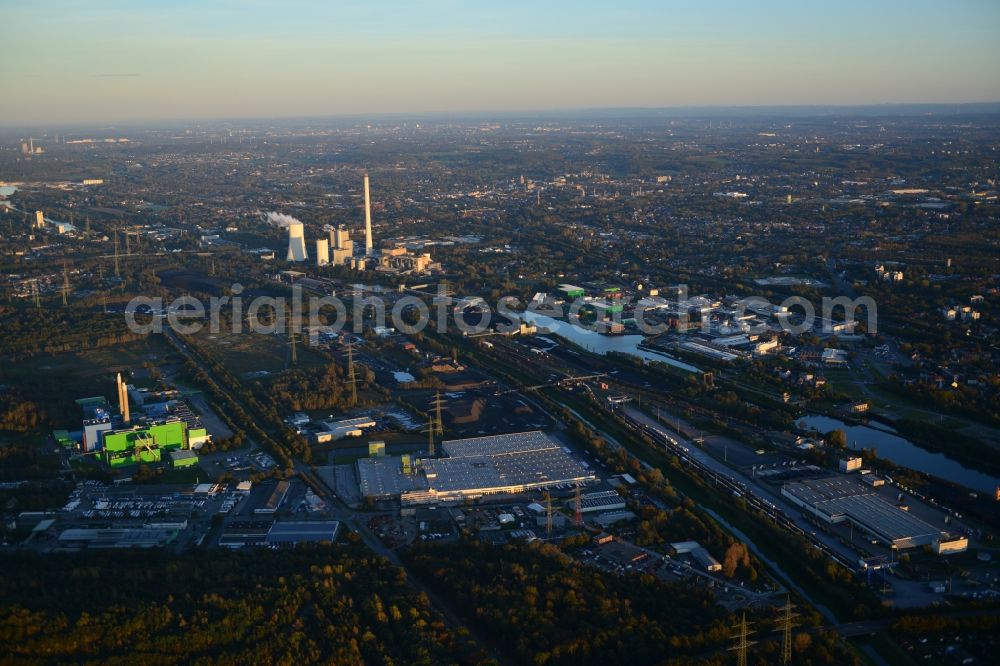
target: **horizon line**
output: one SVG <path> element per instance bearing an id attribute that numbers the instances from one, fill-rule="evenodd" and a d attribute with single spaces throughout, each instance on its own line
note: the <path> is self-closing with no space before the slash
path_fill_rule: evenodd
<path id="1" fill-rule="evenodd" d="M 1000 113 L 1000 99 L 992 101 L 907 102 L 873 102 L 838 104 L 826 103 L 752 104 L 699 104 L 656 106 L 643 105 L 542 108 L 480 109 L 425 111 L 392 111 L 289 115 L 266 115 L 236 116 L 232 115 L 184 116 L 138 119 L 119 119 L 95 121 L 61 121 L 26 123 L 0 123 L 3 130 L 46 127 L 87 127 L 145 125 L 176 123 L 225 122 L 278 120 L 337 120 L 374 118 L 413 119 L 432 119 L 455 118 L 484 120 L 505 116 L 542 116 L 630 112 L 634 113 L 747 111 L 760 112 L 789 110 L 804 111 L 820 110 L 839 111 L 862 110 L 910 110 L 911 115 L 919 114 L 919 110 L 954 109 L 973 107 L 996 107 L 984 113 Z"/>

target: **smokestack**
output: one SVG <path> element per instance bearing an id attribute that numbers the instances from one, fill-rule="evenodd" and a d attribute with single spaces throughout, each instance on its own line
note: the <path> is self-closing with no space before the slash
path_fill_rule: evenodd
<path id="1" fill-rule="evenodd" d="M 365 255 L 369 256 L 373 255 L 373 245 L 371 219 L 369 184 L 369 176 L 365 173 L 364 178 L 365 217 Z"/>
<path id="2" fill-rule="evenodd" d="M 117 373 L 117 387 L 120 411 L 123 421 L 126 425 L 130 423 L 130 418 L 128 396 L 126 384 L 122 381 L 121 373 Z"/>

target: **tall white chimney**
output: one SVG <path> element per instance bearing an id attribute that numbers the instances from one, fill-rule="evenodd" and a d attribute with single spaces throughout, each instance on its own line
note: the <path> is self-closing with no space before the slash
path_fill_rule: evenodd
<path id="1" fill-rule="evenodd" d="M 371 220 L 370 198 L 369 187 L 369 176 L 365 173 L 364 178 L 365 217 L 365 255 L 369 256 L 373 255 L 373 244 Z"/>
<path id="2" fill-rule="evenodd" d="M 127 386 L 123 381 L 120 373 L 118 373 L 116 379 L 120 411 L 123 421 L 126 425 L 130 423 L 130 418 Z"/>

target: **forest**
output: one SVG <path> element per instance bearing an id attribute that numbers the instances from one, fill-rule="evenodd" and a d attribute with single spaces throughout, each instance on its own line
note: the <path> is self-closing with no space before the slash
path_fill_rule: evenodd
<path id="1" fill-rule="evenodd" d="M 4 663 L 110 663 L 291 664 L 314 663 L 359 664 L 485 664 L 483 655 L 462 629 L 451 629 L 426 597 L 410 588 L 403 572 L 358 545 L 322 545 L 278 551 L 260 550 L 237 552 L 210 550 L 175 555 L 159 551 L 57 554 L 42 558 L 24 552 L 0 557 L 5 574 L 0 580 L 0 649 Z"/>
<path id="2" fill-rule="evenodd" d="M 712 602 L 708 592 L 681 584 L 668 584 L 649 574 L 622 576 L 582 566 L 550 544 L 514 544 L 498 548 L 473 541 L 451 544 L 421 545 L 405 554 L 413 573 L 440 594 L 478 635 L 496 645 L 513 663 L 542 665 L 645 664 L 728 663 L 732 659 L 727 651 L 736 618 Z M 800 663 L 853 663 L 853 656 L 844 652 L 833 634 L 820 634 L 817 641 L 804 632 L 795 639 Z M 762 640 L 758 652 L 764 659 L 778 648 L 772 640 Z M 759 623 L 766 636 L 771 618 L 764 615 Z"/>

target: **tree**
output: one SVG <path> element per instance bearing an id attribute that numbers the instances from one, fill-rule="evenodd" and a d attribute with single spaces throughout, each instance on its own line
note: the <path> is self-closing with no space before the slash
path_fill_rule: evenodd
<path id="1" fill-rule="evenodd" d="M 843 449 L 847 447 L 847 437 L 846 432 L 842 429 L 837 429 L 827 433 L 826 438 L 827 444 L 832 447 Z"/>

